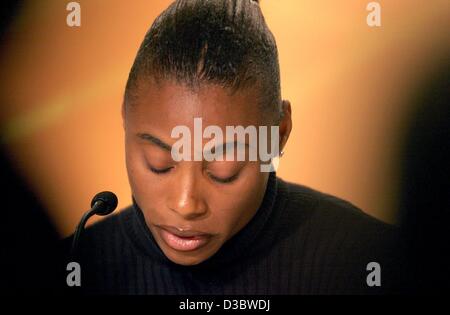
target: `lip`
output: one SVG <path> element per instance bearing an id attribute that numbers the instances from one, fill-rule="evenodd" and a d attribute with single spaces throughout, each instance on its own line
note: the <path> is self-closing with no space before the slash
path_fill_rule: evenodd
<path id="1" fill-rule="evenodd" d="M 172 226 L 159 225 L 160 234 L 165 243 L 171 248 L 178 251 L 193 251 L 198 249 L 202 247 L 208 243 L 212 235 L 207 233 L 201 232 L 200 231 L 180 229 Z"/>

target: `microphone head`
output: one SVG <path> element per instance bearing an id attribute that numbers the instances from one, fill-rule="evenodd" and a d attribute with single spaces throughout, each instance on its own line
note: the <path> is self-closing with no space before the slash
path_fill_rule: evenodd
<path id="1" fill-rule="evenodd" d="M 116 208 L 118 204 L 118 200 L 117 196 L 113 193 L 109 191 L 105 191 L 99 193 L 95 195 L 91 202 L 91 207 L 93 208 L 96 203 L 100 202 L 100 206 L 98 206 L 95 212 L 97 215 L 101 215 L 102 216 L 107 215 L 113 212 Z"/>

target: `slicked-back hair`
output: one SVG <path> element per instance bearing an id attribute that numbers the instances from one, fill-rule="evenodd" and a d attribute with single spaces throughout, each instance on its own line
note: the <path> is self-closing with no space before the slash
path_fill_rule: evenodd
<path id="1" fill-rule="evenodd" d="M 275 40 L 265 21 L 258 1 L 248 0 L 176 0 L 158 16 L 146 34 L 130 71 L 125 91 L 124 101 L 126 106 L 133 103 L 141 85 L 145 85 L 149 78 L 159 80 L 171 80 L 195 89 L 204 84 L 217 84 L 233 93 L 241 89 L 254 88 L 258 96 L 254 104 L 277 121 L 281 110 L 280 76 L 277 47 Z"/>

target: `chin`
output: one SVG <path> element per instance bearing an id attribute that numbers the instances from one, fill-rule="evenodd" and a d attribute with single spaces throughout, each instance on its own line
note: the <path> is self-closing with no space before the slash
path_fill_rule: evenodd
<path id="1" fill-rule="evenodd" d="M 185 266 L 192 266 L 197 265 L 203 262 L 209 258 L 210 257 L 203 257 L 203 255 L 198 255 L 196 256 L 192 255 L 188 255 L 181 253 L 175 253 L 177 254 L 172 253 L 168 254 L 169 253 L 165 253 L 166 257 L 174 263 Z"/>

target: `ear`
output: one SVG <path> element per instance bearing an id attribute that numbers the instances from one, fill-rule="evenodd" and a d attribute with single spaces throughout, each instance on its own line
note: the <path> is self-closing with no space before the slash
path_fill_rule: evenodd
<path id="1" fill-rule="evenodd" d="M 287 100 L 283 100 L 282 103 L 282 117 L 279 126 L 279 130 L 280 142 L 279 144 L 280 152 L 283 151 L 286 144 L 290 135 L 292 128 L 292 124 L 291 105 L 289 101 Z"/>

